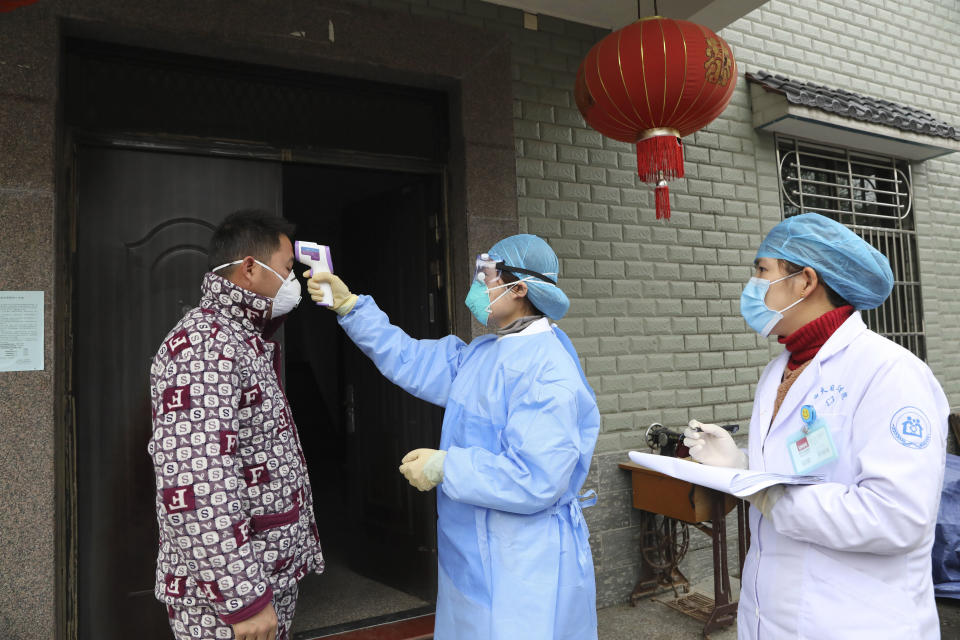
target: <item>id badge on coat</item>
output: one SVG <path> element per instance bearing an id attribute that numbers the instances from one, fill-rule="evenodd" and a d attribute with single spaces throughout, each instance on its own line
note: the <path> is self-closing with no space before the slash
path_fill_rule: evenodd
<path id="1" fill-rule="evenodd" d="M 787 439 L 787 446 L 795 473 L 801 475 L 808 474 L 820 467 L 837 459 L 838 455 L 829 426 L 823 418 L 817 416 L 812 406 L 804 405 L 801 409 L 801 418 L 805 425 L 803 429 Z"/>

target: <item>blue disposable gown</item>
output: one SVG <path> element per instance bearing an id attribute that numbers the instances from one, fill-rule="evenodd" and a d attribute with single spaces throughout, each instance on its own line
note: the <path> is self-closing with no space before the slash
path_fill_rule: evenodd
<path id="1" fill-rule="evenodd" d="M 943 487 L 936 526 L 932 555 L 934 588 L 936 596 L 960 599 L 960 456 L 947 454 Z"/>
<path id="2" fill-rule="evenodd" d="M 388 379 L 417 397 L 445 407 L 440 448 L 447 451 L 443 481 L 438 488 L 438 592 L 435 633 L 436 640 L 509 639 L 593 639 L 597 637 L 594 569 L 578 494 L 587 475 L 601 420 L 596 403 L 566 335 L 546 320 L 539 321 L 521 333 L 504 337 L 482 336 L 467 344 L 454 335 L 437 340 L 415 340 L 393 325 L 369 296 L 361 296 L 353 310 L 339 321 L 349 336 Z"/>

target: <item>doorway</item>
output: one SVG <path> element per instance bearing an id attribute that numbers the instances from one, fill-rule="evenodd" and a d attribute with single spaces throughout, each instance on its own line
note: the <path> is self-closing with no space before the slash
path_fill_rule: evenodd
<path id="1" fill-rule="evenodd" d="M 78 245 L 77 316 L 79 567 L 80 639 L 136 638 L 146 640 L 169 638 L 165 610 L 153 596 L 157 533 L 153 471 L 145 448 L 151 429 L 148 371 L 150 360 L 169 329 L 198 301 L 199 282 L 207 267 L 206 250 L 213 228 L 231 211 L 252 206 L 283 214 L 298 225 L 297 238 L 331 245 L 335 269 L 354 291 L 372 294 L 393 322 L 417 338 L 435 338 L 447 333 L 447 318 L 443 295 L 442 174 L 334 167 L 80 145 L 76 155 Z M 300 433 L 312 483 L 327 572 L 304 580 L 295 623 L 295 632 L 343 629 L 432 610 L 436 589 L 435 496 L 415 491 L 395 469 L 409 449 L 439 444 L 441 410 L 411 397 L 386 381 L 337 326 L 335 315 L 305 299 L 284 326 L 286 388 Z"/>
<path id="2" fill-rule="evenodd" d="M 403 455 L 414 448 L 438 446 L 442 409 L 417 400 L 386 380 L 338 327 L 335 314 L 308 301 L 284 326 L 286 387 L 303 445 L 314 490 L 316 515 L 327 566 L 324 575 L 305 578 L 293 631 L 347 629 L 357 620 L 381 619 L 432 610 L 436 592 L 436 525 L 435 496 L 414 490 L 396 470 Z M 284 215 L 297 225 L 298 238 L 331 245 L 335 270 L 354 292 L 369 294 L 397 326 L 416 338 L 437 338 L 447 333 L 447 317 L 442 292 L 441 175 L 337 168 L 306 165 L 285 165 L 283 173 Z"/>
<path id="3" fill-rule="evenodd" d="M 166 333 L 197 301 L 210 235 L 220 220 L 235 209 L 257 207 L 286 216 L 300 226 L 296 237 L 331 245 L 335 269 L 356 292 L 372 294 L 394 322 L 418 338 L 436 337 L 449 331 L 445 294 L 444 175 L 449 133 L 446 92 L 77 40 L 67 40 L 64 90 L 66 137 L 75 141 L 65 159 L 72 179 L 71 215 L 77 229 L 72 315 L 76 409 L 77 617 L 80 640 L 169 639 L 166 611 L 153 597 L 157 536 L 153 472 L 145 446 L 150 433 L 149 363 Z M 440 410 L 405 395 L 385 380 L 344 336 L 333 314 L 304 299 L 281 335 L 287 355 L 283 370 L 308 462 L 328 572 L 304 582 L 294 628 L 299 632 L 356 626 L 430 610 L 436 598 L 435 499 L 409 488 L 395 469 L 406 450 L 439 443 Z"/>
<path id="4" fill-rule="evenodd" d="M 155 508 L 155 479 L 146 447 L 152 429 L 149 384 L 149 364 L 165 336 L 186 311 L 198 304 L 200 279 L 207 268 L 207 245 L 217 222 L 233 209 L 255 207 L 279 213 L 282 205 L 281 166 L 276 163 L 80 146 L 75 156 L 77 243 L 74 312 L 77 425 L 78 561 L 79 636 L 82 640 L 131 638 L 170 640 L 166 612 L 154 596 L 158 532 Z"/>

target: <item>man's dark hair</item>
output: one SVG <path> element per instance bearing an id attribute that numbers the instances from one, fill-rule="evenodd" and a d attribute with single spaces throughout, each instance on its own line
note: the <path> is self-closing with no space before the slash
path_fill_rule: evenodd
<path id="1" fill-rule="evenodd" d="M 831 305 L 837 308 L 851 304 L 829 286 L 823 279 L 819 272 L 817 272 L 818 279 L 820 284 L 824 289 Z M 802 271 L 804 267 L 783 259 L 777 259 L 780 265 L 789 275 Z"/>
<path id="2" fill-rule="evenodd" d="M 227 216 L 214 231 L 209 247 L 209 268 L 212 269 L 218 266 L 242 259 L 249 255 L 264 262 L 280 247 L 280 235 L 293 236 L 295 225 L 283 218 L 267 211 L 258 209 L 249 209 L 235 212 Z M 229 274 L 230 268 L 217 272 L 221 275 Z"/>

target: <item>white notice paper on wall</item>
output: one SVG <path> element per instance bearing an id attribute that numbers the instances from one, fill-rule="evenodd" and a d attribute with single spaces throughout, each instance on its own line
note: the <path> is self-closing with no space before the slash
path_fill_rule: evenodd
<path id="1" fill-rule="evenodd" d="M 648 469 L 696 484 L 734 495 L 741 498 L 776 484 L 802 485 L 822 483 L 825 477 L 816 474 L 804 475 L 783 474 L 713 466 L 672 457 L 634 451 L 630 451 L 628 455 L 633 462 Z"/>
<path id="2" fill-rule="evenodd" d="M 44 358 L 43 331 L 44 291 L 0 291 L 0 372 L 44 370 Z"/>

